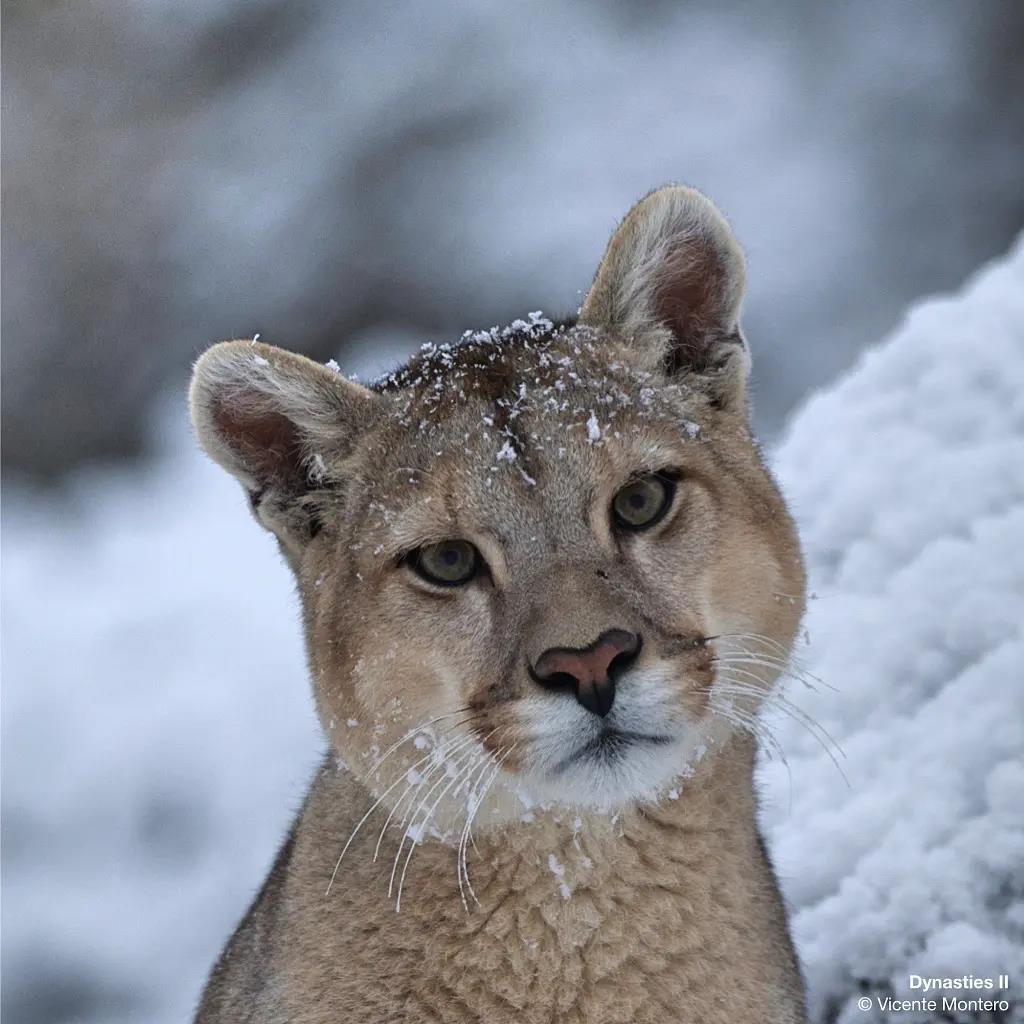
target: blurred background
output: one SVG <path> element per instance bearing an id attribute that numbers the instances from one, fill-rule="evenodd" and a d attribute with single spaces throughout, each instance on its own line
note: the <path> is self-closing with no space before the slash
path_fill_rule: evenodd
<path id="1" fill-rule="evenodd" d="M 3 1020 L 57 1022 L 185 1019 L 219 945 L 258 883 L 298 801 L 320 744 L 307 699 L 290 583 L 229 482 L 201 461 L 186 427 L 183 391 L 192 359 L 212 340 L 253 335 L 365 374 L 383 370 L 413 348 L 540 309 L 552 315 L 576 310 L 614 224 L 643 192 L 673 179 L 700 186 L 726 211 L 748 252 L 750 288 L 744 322 L 755 353 L 757 427 L 770 444 L 800 397 L 833 378 L 896 323 L 910 299 L 957 285 L 975 266 L 1005 251 L 1024 223 L 1024 6 L 1006 3 L 655 2 L 353 3 L 330 0 L 92 0 L 8 0 L 3 24 Z"/>

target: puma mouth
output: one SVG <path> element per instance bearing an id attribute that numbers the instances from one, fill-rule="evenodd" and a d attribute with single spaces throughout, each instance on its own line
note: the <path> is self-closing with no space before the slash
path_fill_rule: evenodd
<path id="1" fill-rule="evenodd" d="M 635 668 L 620 678 L 616 700 L 608 715 L 598 717 L 558 693 L 524 707 L 521 720 L 523 751 L 517 770 L 525 792 L 535 802 L 611 810 L 658 800 L 703 757 L 710 744 L 707 720 L 689 713 L 681 700 L 689 684 L 675 663 L 662 661 Z"/>
<path id="2" fill-rule="evenodd" d="M 642 733 L 612 728 L 607 728 L 554 765 L 552 774 L 559 774 L 580 761 L 591 760 L 606 764 L 623 758 L 631 748 L 643 745 L 664 746 L 673 742 L 672 736 Z"/>

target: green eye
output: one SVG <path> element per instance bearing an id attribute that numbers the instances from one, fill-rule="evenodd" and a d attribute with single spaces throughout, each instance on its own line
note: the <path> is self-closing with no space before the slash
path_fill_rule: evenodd
<path id="1" fill-rule="evenodd" d="M 664 475 L 650 474 L 633 480 L 618 491 L 613 499 L 612 508 L 615 523 L 619 528 L 632 531 L 643 530 L 653 525 L 662 518 L 670 506 L 674 492 L 674 481 Z"/>
<path id="2" fill-rule="evenodd" d="M 433 584 L 443 586 L 457 586 L 466 583 L 476 575 L 480 565 L 480 556 L 475 547 L 466 540 L 452 539 L 424 546 L 412 553 L 409 562 L 413 569 L 424 579 Z"/>

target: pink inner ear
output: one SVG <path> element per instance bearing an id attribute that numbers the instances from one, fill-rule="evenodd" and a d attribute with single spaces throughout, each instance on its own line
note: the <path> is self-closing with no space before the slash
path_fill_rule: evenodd
<path id="1" fill-rule="evenodd" d="M 264 486 L 276 483 L 290 489 L 302 485 L 304 474 L 302 466 L 303 452 L 299 431 L 295 424 L 282 413 L 260 407 L 250 400 L 237 397 L 231 401 L 215 401 L 213 408 L 213 418 L 220 436 L 249 472 Z"/>
<path id="2" fill-rule="evenodd" d="M 676 344 L 670 358 L 673 370 L 685 367 L 700 372 L 707 369 L 714 345 L 729 325 L 722 323 L 726 281 L 724 268 L 711 250 L 687 249 L 667 264 L 655 296 L 656 316 L 670 328 Z"/>

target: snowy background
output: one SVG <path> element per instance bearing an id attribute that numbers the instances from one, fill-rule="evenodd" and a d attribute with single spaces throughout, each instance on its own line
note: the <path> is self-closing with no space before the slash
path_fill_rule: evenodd
<path id="1" fill-rule="evenodd" d="M 813 1019 L 869 1024 L 873 1017 L 856 1009 L 854 994 L 911 996 L 909 974 L 942 977 L 1010 975 L 1014 1014 L 994 1020 L 1024 1021 L 1024 545 L 1024 236 L 1006 260 L 980 273 L 959 296 L 921 303 L 887 342 L 867 353 L 848 377 L 812 398 L 799 410 L 772 461 L 799 521 L 815 596 L 806 619 L 808 644 L 799 657 L 822 684 L 791 683 L 788 695 L 828 736 L 789 716 L 776 724 L 786 761 L 765 766 L 766 824 L 785 892 L 795 910 L 794 931 L 810 987 Z"/>
<path id="2" fill-rule="evenodd" d="M 907 973 L 1008 973 L 1024 986 L 1022 535 L 1024 528 L 1024 257 L 1014 239 L 1024 222 L 1023 8 L 1013 4 L 819 3 L 650 5 L 468 3 L 444 15 L 426 2 L 364 7 L 327 1 L 11 3 L 4 6 L 3 458 L 3 1020 L 28 1024 L 185 1020 L 210 962 L 258 884 L 303 793 L 320 746 L 303 672 L 296 610 L 286 572 L 231 481 L 199 457 L 184 420 L 183 391 L 190 359 L 214 338 L 252 334 L 366 371 L 415 346 L 539 309 L 574 309 L 615 220 L 650 186 L 678 178 L 707 189 L 731 217 L 751 259 L 746 325 L 755 351 L 757 420 L 802 525 L 815 589 L 803 659 L 832 689 L 789 691 L 843 748 L 840 774 L 820 744 L 792 719 L 773 723 L 790 763 L 765 765 L 765 821 L 790 901 L 818 1021 L 868 1021 L 849 1001 L 862 991 L 904 993 Z M 955 297 L 903 310 L 921 295 L 955 289 L 979 265 L 1010 252 Z"/>

